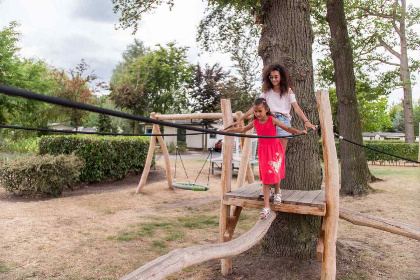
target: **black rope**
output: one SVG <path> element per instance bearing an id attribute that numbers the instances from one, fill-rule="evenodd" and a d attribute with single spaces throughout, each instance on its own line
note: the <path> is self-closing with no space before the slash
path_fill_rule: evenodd
<path id="1" fill-rule="evenodd" d="M 217 131 L 180 124 L 145 117 L 112 110 L 98 107 L 84 103 L 67 100 L 51 96 L 42 95 L 34 92 L 15 88 L 0 84 L 0 92 L 7 95 L 23 97 L 23 98 L 40 101 L 72 108 L 80 109 L 92 112 L 108 115 L 144 122 L 149 123 L 172 127 L 201 132 L 215 134 L 230 136 L 250 138 L 288 138 L 304 135 L 306 133 L 295 134 L 291 136 L 263 136 L 242 134 L 226 132 Z"/>
<path id="2" fill-rule="evenodd" d="M 0 128 L 16 129 L 21 130 L 37 131 L 50 132 L 58 133 L 77 134 L 91 134 L 100 135 L 121 136 L 177 136 L 180 135 L 176 133 L 174 134 L 137 134 L 122 133 L 94 132 L 78 131 L 64 130 L 60 130 L 41 128 L 37 128 L 20 126 L 6 125 L 0 124 Z M 207 134 L 203 132 L 198 132 L 196 133 L 179 133 L 182 135 L 198 135 Z"/>
<path id="3" fill-rule="evenodd" d="M 210 159 L 209 163 L 208 178 L 207 185 L 209 186 L 210 171 L 211 170 L 212 156 L 213 148 L 210 148 Z"/>
<path id="4" fill-rule="evenodd" d="M 194 182 L 195 184 L 202 171 L 206 163 L 212 152 L 212 148 L 211 148 L 206 159 L 205 160 L 203 165 L 196 178 Z M 209 171 L 210 173 L 210 168 Z"/>
<path id="5" fill-rule="evenodd" d="M 401 159 L 411 162 L 415 163 L 420 164 L 420 162 L 410 159 L 406 158 L 396 155 L 383 151 L 369 147 L 366 146 L 355 142 L 347 139 L 341 136 L 337 133 L 334 133 L 335 137 L 340 138 L 338 139 L 343 140 L 350 143 L 364 148 L 367 149 L 380 153 L 384 154 Z"/>
<path id="6" fill-rule="evenodd" d="M 189 184 L 190 182 L 190 181 L 185 167 L 182 160 L 181 154 L 179 153 L 178 146 L 176 146 L 176 153 L 178 153 L 180 158 L 181 163 L 183 167 L 184 171 L 188 181 Z"/>

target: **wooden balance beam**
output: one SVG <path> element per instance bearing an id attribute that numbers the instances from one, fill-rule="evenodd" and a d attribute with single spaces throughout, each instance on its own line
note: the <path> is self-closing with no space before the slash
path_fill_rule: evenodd
<path id="1" fill-rule="evenodd" d="M 228 242 L 213 244 L 201 245 L 178 249 L 173 250 L 167 254 L 156 259 L 148 263 L 120 279 L 123 280 L 142 280 L 146 279 L 151 280 L 163 279 L 171 274 L 190 266 L 214 259 L 220 259 L 232 257 L 241 254 L 255 245 L 264 237 L 270 227 L 276 216 L 276 212 L 272 211 L 270 216 L 265 220 L 259 219 L 254 227 L 239 237 Z"/>

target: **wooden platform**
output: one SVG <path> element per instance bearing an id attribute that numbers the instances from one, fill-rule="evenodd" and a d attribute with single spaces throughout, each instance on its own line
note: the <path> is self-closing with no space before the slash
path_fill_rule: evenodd
<path id="1" fill-rule="evenodd" d="M 325 194 L 324 190 L 305 191 L 303 190 L 290 190 L 282 189 L 282 205 L 274 205 L 271 201 L 271 209 L 281 212 L 295 213 L 308 215 L 325 216 L 326 211 Z M 243 207 L 260 208 L 264 208 L 264 202 L 257 199 L 262 188 L 260 181 L 247 185 L 231 192 L 225 193 L 223 197 L 223 204 Z"/>

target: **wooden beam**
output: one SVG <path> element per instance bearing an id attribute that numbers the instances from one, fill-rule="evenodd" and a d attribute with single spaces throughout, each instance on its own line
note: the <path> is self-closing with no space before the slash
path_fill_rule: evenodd
<path id="1" fill-rule="evenodd" d="M 167 182 L 169 190 L 174 188 L 172 186 L 173 180 L 171 172 L 171 167 L 170 163 L 168 150 L 162 136 L 157 136 L 157 139 L 161 148 L 162 152 L 164 156 L 165 163 L 165 167 Z M 161 132 L 159 127 L 157 124 L 156 129 L 156 134 L 161 134 Z M 159 114 L 155 115 L 158 116 Z"/>
<path id="2" fill-rule="evenodd" d="M 414 239 L 420 241 L 420 228 L 415 226 L 394 221 L 382 218 L 369 215 L 351 210 L 342 208 L 339 208 L 339 217 L 356 225 L 366 226 L 378 229 L 399 235 Z"/>
<path id="3" fill-rule="evenodd" d="M 283 203 L 279 205 L 276 205 L 270 202 L 270 207 L 275 211 L 280 212 L 293 213 L 307 215 L 321 216 L 325 216 L 326 211 L 325 207 L 307 206 L 306 205 L 290 204 Z M 264 201 L 253 200 L 236 198 L 232 197 L 225 197 L 222 204 L 229 205 L 243 207 L 255 208 L 260 209 L 264 207 Z"/>
<path id="4" fill-rule="evenodd" d="M 227 228 L 224 235 L 224 241 L 226 242 L 231 240 L 238 221 L 240 216 L 241 210 L 242 212 L 242 207 L 235 207 L 234 212 L 229 219 L 228 223 Z"/>
<path id="5" fill-rule="evenodd" d="M 221 190 L 221 206 L 219 220 L 219 229 L 220 243 L 225 241 L 224 233 L 225 234 L 230 216 L 230 205 L 223 204 L 223 194 L 231 191 L 232 167 L 232 155 L 233 151 L 234 139 L 232 136 L 224 136 L 223 147 L 223 160 L 222 167 Z M 229 99 L 221 99 L 221 106 L 223 117 L 223 126 L 226 127 L 230 125 L 233 121 L 233 118 L 231 108 L 231 104 Z M 232 259 L 228 258 L 221 260 L 221 272 L 223 276 L 228 276 L 226 275 L 232 274 L 232 267 L 233 269 Z"/>
<path id="6" fill-rule="evenodd" d="M 418 162 L 420 162 L 420 121 L 419 123 L 419 145 L 418 158 Z M 420 164 L 417 165 L 420 167 Z"/>
<path id="7" fill-rule="evenodd" d="M 324 246 L 325 230 L 325 226 L 324 219 L 322 219 L 322 225 L 320 231 L 320 235 L 319 233 L 317 248 L 316 255 L 316 259 L 318 262 L 322 262 L 324 253 Z"/>
<path id="8" fill-rule="evenodd" d="M 329 98 L 329 92 L 325 91 L 318 91 L 316 95 L 321 127 L 323 152 L 324 158 L 325 180 L 325 195 L 326 203 L 325 228 L 324 253 L 321 271 L 321 279 L 325 279 L 332 280 L 336 278 L 336 244 L 338 227 L 339 209 L 339 173 L 337 155 L 333 130 L 333 125 L 331 109 Z"/>
<path id="9" fill-rule="evenodd" d="M 190 114 L 167 114 L 165 115 L 163 114 L 156 116 L 156 119 L 161 120 L 180 120 L 199 119 L 222 119 L 224 114 L 220 113 L 192 113 Z M 236 114 L 232 114 L 232 119 L 236 118 Z"/>
<path id="10" fill-rule="evenodd" d="M 150 171 L 150 169 L 154 154 L 156 142 L 156 136 L 152 136 L 150 139 L 149 148 L 145 166 L 143 170 L 141 178 L 137 188 L 136 193 L 138 193 L 142 191 L 146 183 L 148 175 Z M 158 125 L 154 124 L 152 130 L 152 134 L 156 134 L 156 129 L 159 129 Z M 151 113 L 150 117 L 155 119 L 155 113 Z"/>
<path id="11" fill-rule="evenodd" d="M 231 241 L 222 243 L 193 246 L 185 248 L 177 249 L 148 263 L 122 278 L 122 280 L 154 280 L 163 279 L 171 274 L 190 266 L 214 259 L 229 258 L 241 254 L 255 245 L 264 237 L 270 227 L 276 216 L 276 212 L 272 212 L 270 216 L 266 220 L 258 219 L 258 220 L 254 227 L 239 237 Z"/>

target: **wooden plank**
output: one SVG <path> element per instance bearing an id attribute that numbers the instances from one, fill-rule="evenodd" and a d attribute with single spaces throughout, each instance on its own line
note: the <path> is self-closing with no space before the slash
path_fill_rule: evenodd
<path id="1" fill-rule="evenodd" d="M 285 201 L 284 203 L 295 204 L 296 204 L 299 199 L 300 199 L 308 193 L 308 191 L 301 190 L 303 191 L 297 191 L 293 194 L 286 200 Z"/>
<path id="2" fill-rule="evenodd" d="M 296 190 L 281 190 L 282 197 L 282 201 L 284 201 L 288 199 Z"/>
<path id="3" fill-rule="evenodd" d="M 322 190 L 316 190 L 314 191 L 309 191 L 307 194 L 297 201 L 297 204 L 306 205 L 311 205 L 312 201 L 318 196 L 321 191 Z"/>
<path id="4" fill-rule="evenodd" d="M 394 221 L 354 211 L 342 208 L 339 208 L 339 217 L 350 222 L 354 224 L 359 225 L 376 228 L 382 230 L 399 235 L 400 235 L 420 241 L 420 228 L 415 226 Z"/>
<path id="5" fill-rule="evenodd" d="M 283 203 L 279 205 L 275 205 L 271 201 L 270 206 L 274 211 L 282 212 L 293 213 L 308 215 L 320 216 L 324 216 L 326 211 L 325 205 L 316 206 L 312 206 L 292 204 L 287 204 Z M 244 199 L 238 198 L 224 197 L 223 204 L 236 206 L 243 207 L 255 208 L 259 209 L 264 207 L 264 201 Z"/>
<path id="6" fill-rule="evenodd" d="M 234 240 L 227 242 L 212 244 L 200 245 L 184 248 L 176 249 L 148 263 L 123 277 L 122 280 L 152 280 L 164 279 L 168 276 L 187 267 L 207 261 L 217 259 L 226 259 L 241 254 L 255 245 L 264 237 L 276 217 L 276 213 L 274 211 L 266 220 L 259 219 L 253 228 Z"/>
<path id="7" fill-rule="evenodd" d="M 321 190 L 321 191 L 317 197 L 312 201 L 311 205 L 314 205 L 325 204 L 325 190 Z"/>

